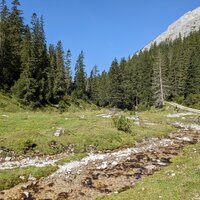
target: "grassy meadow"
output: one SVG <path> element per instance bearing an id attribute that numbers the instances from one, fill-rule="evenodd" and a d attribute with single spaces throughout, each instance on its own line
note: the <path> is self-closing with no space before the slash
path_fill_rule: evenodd
<path id="1" fill-rule="evenodd" d="M 72 105 L 67 112 L 60 113 L 54 108 L 43 108 L 43 110 L 32 111 L 19 104 L 16 100 L 4 95 L 0 93 L 0 149 L 4 149 L 0 156 L 8 156 L 12 155 L 19 156 L 50 155 L 65 152 L 71 144 L 75 149 L 75 155 L 62 160 L 57 165 L 61 165 L 72 160 L 79 159 L 86 155 L 87 148 L 91 146 L 97 150 L 112 150 L 133 145 L 137 141 L 141 141 L 146 138 L 151 137 L 161 137 L 166 135 L 175 130 L 171 125 L 172 122 L 179 121 L 191 121 L 191 116 L 177 119 L 165 117 L 170 113 L 177 113 L 177 110 L 169 106 L 159 110 L 152 108 L 151 110 L 142 112 L 134 113 L 130 111 L 117 111 L 117 115 L 123 115 L 129 117 L 136 115 L 140 117 L 141 120 L 139 125 L 134 124 L 134 121 L 131 121 L 131 133 L 126 133 L 122 131 L 118 131 L 114 125 L 112 119 L 104 118 L 96 116 L 103 113 L 108 113 L 109 109 L 100 109 L 92 105 L 86 104 L 82 104 L 77 107 L 76 105 Z M 38 178 L 46 175 L 56 170 L 58 166 L 37 169 L 33 167 L 28 168 L 0 171 L 0 189 L 8 188 L 20 182 L 19 176 L 31 174 Z M 65 131 L 65 133 L 59 137 L 55 137 L 53 134 L 57 128 L 62 127 Z"/>

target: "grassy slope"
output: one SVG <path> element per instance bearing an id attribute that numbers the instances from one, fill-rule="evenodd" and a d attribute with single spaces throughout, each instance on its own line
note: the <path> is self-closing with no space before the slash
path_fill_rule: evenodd
<path id="1" fill-rule="evenodd" d="M 118 194 L 100 198 L 97 200 L 156 200 L 160 199 L 167 200 L 195 200 L 200 199 L 200 173 L 199 169 L 200 161 L 200 144 L 189 146 L 184 149 L 183 154 L 177 157 L 172 160 L 172 164 L 164 168 L 160 171 L 151 176 L 145 178 L 138 183 L 134 188 Z"/>
<path id="2" fill-rule="evenodd" d="M 38 153 L 39 154 L 54 154 L 62 151 L 64 146 L 72 144 L 76 145 L 76 152 L 84 152 L 87 146 L 91 145 L 100 150 L 109 149 L 115 149 L 127 145 L 134 144 L 135 140 L 140 140 L 145 137 L 160 136 L 165 135 L 172 131 L 172 127 L 168 123 L 165 116 L 170 112 L 174 112 L 171 110 L 158 111 L 154 110 L 149 112 L 143 112 L 138 114 L 142 119 L 146 119 L 150 122 L 157 123 L 154 126 L 146 125 L 139 126 L 135 125 L 132 126 L 132 130 L 133 134 L 127 134 L 123 132 L 117 131 L 112 122 L 112 119 L 101 118 L 96 116 L 97 114 L 109 112 L 106 110 L 91 110 L 91 109 L 79 111 L 71 111 L 61 114 L 54 111 L 39 111 L 35 112 L 27 110 L 23 110 L 14 103 L 2 95 L 0 95 L 0 146 L 8 148 L 14 151 L 18 155 L 22 154 L 26 146 L 26 142 L 29 140 L 33 143 L 37 145 L 34 151 L 29 152 L 32 154 Z M 59 127 L 65 128 L 65 134 L 60 137 L 53 136 L 54 130 Z M 53 140 L 57 143 L 56 148 L 52 148 L 51 144 Z M 129 115 L 129 112 L 120 114 Z"/>

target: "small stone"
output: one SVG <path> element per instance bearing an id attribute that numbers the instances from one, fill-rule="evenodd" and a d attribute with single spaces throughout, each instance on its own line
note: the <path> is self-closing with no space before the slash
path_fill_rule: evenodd
<path id="1" fill-rule="evenodd" d="M 147 174 L 148 174 L 157 169 L 155 165 L 148 165 L 144 168 L 147 170 Z"/>
<path id="2" fill-rule="evenodd" d="M 186 142 L 191 142 L 192 140 L 188 137 L 183 137 L 182 140 Z"/>
<path id="3" fill-rule="evenodd" d="M 112 164 L 114 166 L 118 165 L 118 162 L 117 161 L 113 161 Z"/>
<path id="4" fill-rule="evenodd" d="M 64 134 L 64 129 L 62 128 L 57 128 L 54 134 L 54 136 L 59 137 L 63 134 Z"/>
<path id="5" fill-rule="evenodd" d="M 200 164 L 197 168 L 197 170 L 200 174 Z"/>
<path id="6" fill-rule="evenodd" d="M 58 194 L 58 199 L 61 199 L 59 200 L 63 199 L 63 200 L 68 198 L 69 196 L 67 192 L 62 192 Z"/>
<path id="7" fill-rule="evenodd" d="M 2 115 L 2 117 L 8 118 L 10 116 L 6 115 Z"/>
<path id="8" fill-rule="evenodd" d="M 177 175 L 174 173 L 171 174 L 172 178 L 173 177 Z"/>
<path id="9" fill-rule="evenodd" d="M 25 191 L 24 193 L 23 191 L 21 198 L 19 199 L 23 198 L 21 199 L 28 200 L 32 200 L 36 198 L 33 198 L 32 194 L 29 192 Z"/>
<path id="10" fill-rule="evenodd" d="M 81 115 L 80 118 L 83 119 L 86 117 L 83 115 Z"/>
<path id="11" fill-rule="evenodd" d="M 21 180 L 25 180 L 25 176 L 21 176 L 19 177 Z"/>
<path id="12" fill-rule="evenodd" d="M 29 187 L 26 185 L 25 185 L 21 186 L 22 191 L 23 190 L 25 190 Z"/>
<path id="13" fill-rule="evenodd" d="M 28 181 L 36 181 L 36 178 L 31 175 L 33 174 L 29 174 L 28 179 Z"/>
<path id="14" fill-rule="evenodd" d="M 90 177 L 86 177 L 86 178 L 83 183 L 84 186 L 92 188 L 93 187 L 93 183 L 91 178 Z"/>
<path id="15" fill-rule="evenodd" d="M 5 160 L 6 162 L 11 161 L 12 157 L 6 157 Z"/>

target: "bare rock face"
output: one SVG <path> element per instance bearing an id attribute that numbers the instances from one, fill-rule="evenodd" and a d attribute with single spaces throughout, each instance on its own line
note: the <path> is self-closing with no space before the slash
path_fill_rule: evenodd
<path id="1" fill-rule="evenodd" d="M 172 41 L 179 37 L 180 34 L 182 38 L 187 37 L 191 32 L 198 31 L 200 27 L 200 7 L 199 7 L 192 11 L 189 11 L 168 27 L 168 29 L 164 32 L 142 49 L 143 50 L 149 50 L 152 44 L 153 45 L 155 42 L 157 45 L 166 40 L 170 40 Z"/>

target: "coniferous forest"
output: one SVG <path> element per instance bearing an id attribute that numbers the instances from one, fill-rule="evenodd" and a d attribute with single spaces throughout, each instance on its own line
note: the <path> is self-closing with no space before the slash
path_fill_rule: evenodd
<path id="1" fill-rule="evenodd" d="M 71 66 L 71 50 L 64 51 L 62 45 L 62 41 L 58 41 L 57 44 L 51 44 L 47 46 L 44 29 L 44 22 L 43 17 L 38 17 L 36 13 L 33 13 L 30 25 L 24 24 L 23 12 L 20 8 L 20 2 L 17 0 L 13 0 L 11 9 L 8 8 L 5 0 L 1 0 L 0 23 L 0 89 L 11 94 L 17 98 L 20 102 L 33 108 L 49 105 L 58 105 L 64 107 L 70 105 L 71 102 L 80 99 L 90 102 L 102 107 L 107 106 L 125 109 L 134 109 L 139 107 L 145 109 L 153 105 L 158 106 L 164 105 L 164 101 L 176 101 L 187 105 L 199 107 L 200 97 L 200 31 L 191 33 L 187 38 L 182 38 L 181 35 L 174 41 L 166 41 L 158 45 L 154 44 L 149 50 L 144 50 L 127 59 L 123 57 L 119 62 L 116 58 L 112 62 L 108 72 L 104 71 L 100 74 L 97 66 L 93 67 L 89 75 L 85 73 L 84 54 L 82 51 L 77 59 L 75 66 Z M 72 77 L 72 70 L 76 74 Z"/>

